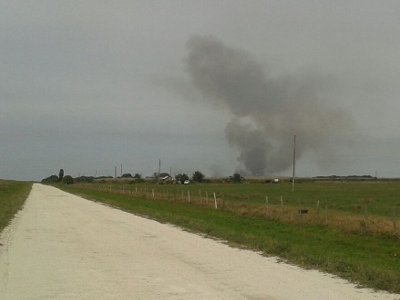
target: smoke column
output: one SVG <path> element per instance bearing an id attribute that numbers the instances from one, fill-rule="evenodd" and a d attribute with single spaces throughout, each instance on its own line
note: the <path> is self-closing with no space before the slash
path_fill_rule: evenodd
<path id="1" fill-rule="evenodd" d="M 239 150 L 240 154 L 238 158 L 240 171 L 256 176 L 269 175 L 286 170 L 291 166 L 292 158 L 292 142 L 294 133 L 298 136 L 297 157 L 301 156 L 305 151 L 312 150 L 316 153 L 327 155 L 331 152 L 336 138 L 347 134 L 353 126 L 350 116 L 342 110 L 332 108 L 332 99 L 319 99 L 318 81 L 305 74 L 297 77 L 289 76 L 278 78 L 268 78 L 263 69 L 247 52 L 227 47 L 219 40 L 210 36 L 192 36 L 187 43 L 188 55 L 185 61 L 187 70 L 195 87 L 210 101 L 229 110 L 233 116 L 232 120 L 226 125 L 225 132 L 229 144 Z"/>

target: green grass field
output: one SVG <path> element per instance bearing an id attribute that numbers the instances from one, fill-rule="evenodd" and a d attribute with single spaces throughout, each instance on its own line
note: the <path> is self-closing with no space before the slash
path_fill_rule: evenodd
<path id="1" fill-rule="evenodd" d="M 210 194 L 215 192 L 226 201 L 233 203 L 246 201 L 255 208 L 265 206 L 265 195 L 278 202 L 281 195 L 289 205 L 297 206 L 296 201 L 300 198 L 305 206 L 312 205 L 318 200 L 327 201 L 339 211 L 344 211 L 346 216 L 359 215 L 356 205 L 360 205 L 368 199 L 369 210 L 372 214 L 386 218 L 387 207 L 397 207 L 400 188 L 400 183 L 331 183 L 326 182 L 298 184 L 293 194 L 289 184 L 218 184 L 166 185 L 106 183 L 63 186 L 62 188 L 90 199 L 103 202 L 130 212 L 142 215 L 164 222 L 172 223 L 196 232 L 204 233 L 210 236 L 223 239 L 236 246 L 245 247 L 261 251 L 267 255 L 276 255 L 287 261 L 304 267 L 318 269 L 335 274 L 365 286 L 400 293 L 400 239 L 395 236 L 345 232 L 329 226 L 304 222 L 286 222 L 260 214 L 241 214 L 227 206 L 214 209 L 210 198 L 210 205 L 195 200 L 196 195 L 203 202 L 205 191 Z M 191 202 L 186 201 L 187 191 L 192 195 Z"/>
<path id="2" fill-rule="evenodd" d="M 0 232 L 7 226 L 17 211 L 21 209 L 31 189 L 32 184 L 28 182 L 23 182 L 4 180 L 0 180 Z"/>
<path id="3" fill-rule="evenodd" d="M 147 183 L 143 184 L 115 183 L 111 183 L 112 188 L 122 190 L 122 184 L 125 190 L 134 190 L 137 186 L 141 192 L 145 189 L 149 192 L 153 189 L 157 192 L 168 193 L 175 193 L 178 197 L 183 191 L 186 196 L 187 191 L 190 191 L 192 196 L 198 197 L 200 192 L 204 198 L 206 190 L 210 196 L 214 191 L 219 196 L 231 201 L 244 201 L 255 204 L 264 204 L 267 195 L 271 204 L 280 204 L 281 195 L 286 205 L 296 206 L 300 205 L 304 207 L 311 208 L 316 207 L 318 200 L 322 206 L 327 205 L 332 209 L 353 214 L 361 214 L 367 208 L 369 214 L 390 217 L 392 216 L 394 211 L 400 210 L 400 181 L 395 181 L 391 182 L 308 182 L 296 184 L 294 193 L 290 183 L 281 183 L 277 184 L 265 183 L 221 184 L 161 185 Z"/>

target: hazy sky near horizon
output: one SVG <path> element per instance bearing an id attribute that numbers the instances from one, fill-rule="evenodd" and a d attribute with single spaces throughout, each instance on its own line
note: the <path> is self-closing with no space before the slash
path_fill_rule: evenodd
<path id="1" fill-rule="evenodd" d="M 400 34 L 400 1 L 302 1 L 296 0 L 280 1 L 108 1 L 96 0 L 74 1 L 42 0 L 0 1 L 0 178 L 38 180 L 64 169 L 70 175 L 113 175 L 115 166 L 123 165 L 124 172 L 150 175 L 158 169 L 158 158 L 162 161 L 162 171 L 193 173 L 197 169 L 209 176 L 231 175 L 239 166 L 239 149 L 229 143 L 226 133 L 227 124 L 238 117 L 231 106 L 215 102 L 207 87 L 196 85 L 196 72 L 189 72 L 188 55 L 192 50 L 187 42 L 194 37 L 212 38 L 225 52 L 244 53 L 244 60 L 255 62 L 262 75 L 269 79 L 292 78 L 297 82 L 312 81 L 313 93 L 321 105 L 344 113 L 352 120 L 346 138 L 331 140 L 331 149 L 305 150 L 297 160 L 297 175 L 302 176 L 341 174 L 367 174 L 400 178 Z M 300 108 L 303 120 L 313 123 L 315 107 L 307 101 L 293 101 L 290 109 Z M 326 142 L 341 124 L 341 119 L 326 121 Z M 283 132 L 278 141 L 287 141 L 287 149 L 291 149 L 292 133 Z M 292 172 L 287 169 L 270 175 L 288 175 Z M 281 124 L 286 112 L 280 108 Z M 301 147 L 302 137 L 300 133 L 297 138 Z M 244 107 L 251 100 L 243 99 Z M 287 114 L 288 123 L 292 114 Z"/>

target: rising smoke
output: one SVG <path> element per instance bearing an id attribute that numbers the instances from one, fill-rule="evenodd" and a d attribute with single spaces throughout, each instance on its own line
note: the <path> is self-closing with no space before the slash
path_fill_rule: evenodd
<path id="1" fill-rule="evenodd" d="M 188 53 L 185 63 L 193 84 L 206 98 L 211 100 L 216 104 L 230 110 L 233 115 L 232 119 L 225 128 L 226 137 L 230 145 L 239 150 L 239 170 L 257 176 L 268 174 L 273 174 L 286 170 L 291 166 L 292 140 L 295 133 L 298 137 L 299 142 L 296 150 L 298 158 L 306 151 L 311 150 L 318 154 L 326 154 L 333 153 L 333 146 L 337 137 L 348 134 L 353 125 L 350 115 L 339 109 L 334 109 L 327 104 L 333 103 L 332 99 L 320 99 L 318 81 L 306 74 L 276 78 L 268 78 L 262 67 L 245 51 L 230 48 L 214 37 L 206 36 L 192 36 L 187 43 Z"/>

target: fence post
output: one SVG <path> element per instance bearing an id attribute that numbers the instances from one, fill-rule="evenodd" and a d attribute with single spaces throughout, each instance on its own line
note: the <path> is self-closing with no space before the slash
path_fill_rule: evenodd
<path id="1" fill-rule="evenodd" d="M 188 202 L 189 203 L 191 203 L 190 193 L 189 189 L 187 192 Z"/>
<path id="2" fill-rule="evenodd" d="M 368 208 L 366 204 L 365 206 L 364 211 L 364 215 L 365 231 L 367 232 L 369 231 L 369 227 L 368 212 Z"/>
<path id="3" fill-rule="evenodd" d="M 154 189 L 152 189 L 152 197 L 154 200 L 155 196 Z"/>
<path id="4" fill-rule="evenodd" d="M 328 224 L 328 207 L 326 203 L 325 204 L 325 224 Z"/>
<path id="5" fill-rule="evenodd" d="M 208 204 L 208 191 L 206 191 L 206 204 Z"/>
<path id="6" fill-rule="evenodd" d="M 301 212 L 302 207 L 301 202 L 301 200 L 299 200 L 298 203 L 299 207 L 298 208 L 298 214 L 301 220 L 302 218 L 303 220 L 303 214 Z"/>
<path id="7" fill-rule="evenodd" d="M 215 205 L 215 209 L 218 209 L 217 200 L 215 192 L 213 193 Z"/>
<path id="8" fill-rule="evenodd" d="M 266 196 L 266 216 L 270 215 L 269 214 L 269 209 L 268 196 Z"/>

